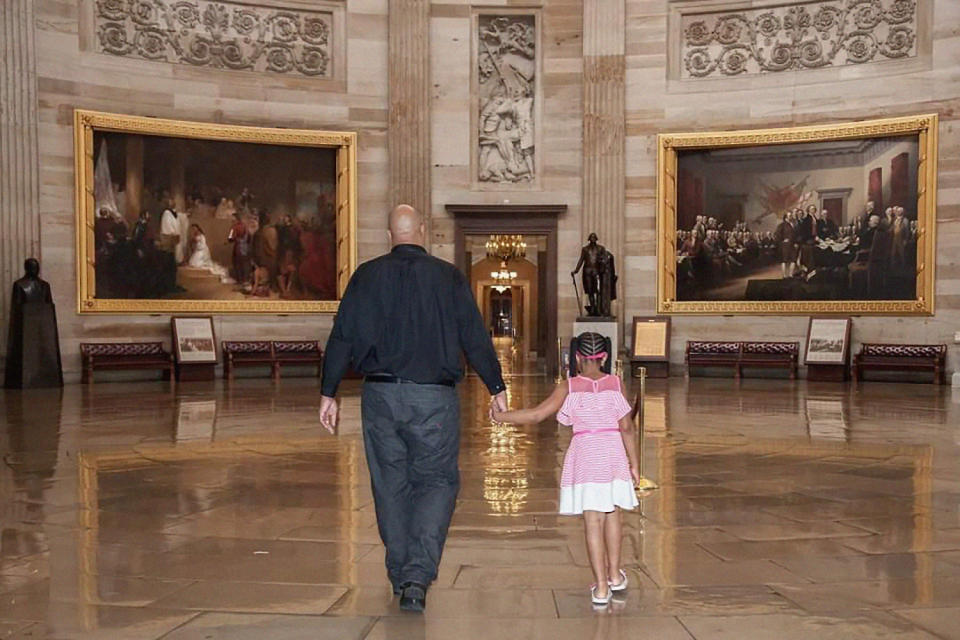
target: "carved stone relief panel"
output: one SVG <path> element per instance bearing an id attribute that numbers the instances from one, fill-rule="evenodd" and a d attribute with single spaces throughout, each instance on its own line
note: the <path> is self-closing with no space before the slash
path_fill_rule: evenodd
<path id="1" fill-rule="evenodd" d="M 537 182 L 536 143 L 537 116 L 539 112 L 537 15 L 528 13 L 500 13 L 496 14 L 477 14 L 475 22 L 475 44 L 474 77 L 476 138 L 475 145 L 475 181 L 481 185 L 526 186 Z"/>
<path id="2" fill-rule="evenodd" d="M 321 5 L 318 11 L 207 0 L 95 0 L 94 23 L 96 50 L 107 54 L 210 68 L 267 72 L 325 78 L 333 77 L 334 33 L 336 22 L 333 10 Z"/>
<path id="3" fill-rule="evenodd" d="M 673 44 L 679 48 L 679 78 L 686 79 L 741 76 L 826 68 L 916 57 L 918 50 L 918 0 L 815 0 L 775 4 L 767 7 L 756 7 L 756 3 L 730 3 L 741 7 L 704 5 L 698 10 L 684 11 L 680 23 L 679 41 Z"/>

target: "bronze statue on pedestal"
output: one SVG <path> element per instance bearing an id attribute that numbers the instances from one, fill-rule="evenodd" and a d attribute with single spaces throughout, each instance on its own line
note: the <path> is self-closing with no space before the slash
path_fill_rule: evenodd
<path id="1" fill-rule="evenodd" d="M 571 272 L 576 290 L 576 274 L 583 268 L 582 283 L 584 293 L 587 297 L 588 303 L 586 310 L 587 317 L 612 317 L 612 309 L 611 302 L 616 299 L 616 284 L 617 278 L 614 257 L 606 248 L 598 244 L 598 238 L 595 232 L 588 235 L 588 244 L 582 248 L 580 257 L 575 269 Z M 578 294 L 578 301 L 582 317 L 584 311 Z"/>

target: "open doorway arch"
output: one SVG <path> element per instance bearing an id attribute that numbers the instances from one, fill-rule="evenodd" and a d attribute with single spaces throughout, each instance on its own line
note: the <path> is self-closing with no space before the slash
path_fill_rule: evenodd
<path id="1" fill-rule="evenodd" d="M 543 318 L 540 329 L 545 340 L 545 355 L 548 371 L 555 375 L 558 365 L 556 349 L 557 331 L 558 281 L 558 217 L 567 211 L 566 204 L 535 205 L 492 204 L 488 205 L 466 204 L 448 204 L 445 208 L 455 221 L 455 263 L 468 277 L 471 271 L 466 249 L 466 236 L 473 235 L 514 234 L 546 236 L 546 252 L 538 259 L 540 279 L 538 306 L 542 306 L 539 316 Z"/>

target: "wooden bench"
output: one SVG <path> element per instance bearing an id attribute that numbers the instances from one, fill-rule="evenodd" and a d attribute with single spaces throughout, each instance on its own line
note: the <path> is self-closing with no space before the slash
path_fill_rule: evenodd
<path id="1" fill-rule="evenodd" d="M 687 341 L 685 359 L 687 366 L 687 376 L 689 376 L 691 367 L 699 366 L 722 367 L 731 367 L 734 371 L 735 375 L 739 375 L 740 342 L 696 341 Z"/>
<path id="2" fill-rule="evenodd" d="M 946 344 L 922 345 L 911 345 L 864 343 L 859 353 L 855 355 L 853 365 L 853 378 L 855 382 L 863 381 L 864 370 L 889 371 L 931 371 L 934 383 L 945 384 L 945 369 L 947 348 Z"/>
<path id="3" fill-rule="evenodd" d="M 163 342 L 134 342 L 104 343 L 81 343 L 80 347 L 82 359 L 82 383 L 87 384 L 93 383 L 93 372 L 98 369 L 123 370 L 146 369 L 157 369 L 167 372 L 167 377 L 172 384 L 175 380 L 174 363 L 172 355 L 163 349 Z"/>
<path id="4" fill-rule="evenodd" d="M 790 379 L 796 379 L 799 356 L 799 342 L 741 342 L 740 361 L 738 365 L 739 375 L 742 376 L 742 369 L 746 367 L 788 369 Z"/>
<path id="5" fill-rule="evenodd" d="M 244 366 L 269 366 L 274 377 L 278 376 L 273 350 L 273 342 L 265 341 L 221 341 L 221 348 L 224 362 L 223 375 L 225 379 L 232 380 L 234 376 L 234 368 Z"/>
<path id="6" fill-rule="evenodd" d="M 742 377 L 744 367 L 787 369 L 792 380 L 796 378 L 799 355 L 799 342 L 770 342 L 688 341 L 686 349 L 687 376 L 691 367 L 728 367 L 732 369 L 736 378 Z"/>
<path id="7" fill-rule="evenodd" d="M 280 370 L 283 365 L 309 365 L 317 367 L 317 375 L 322 374 L 322 349 L 319 342 L 314 340 L 286 340 L 282 341 L 222 341 L 221 346 L 224 357 L 224 379 L 233 380 L 235 367 L 244 366 L 265 366 L 270 368 L 272 376 L 276 379 L 280 377 Z"/>
<path id="8" fill-rule="evenodd" d="M 276 362 L 276 375 L 279 376 L 281 365 L 307 365 L 316 366 L 318 378 L 322 373 L 323 352 L 319 341 L 300 341 L 274 341 L 273 345 Z"/>

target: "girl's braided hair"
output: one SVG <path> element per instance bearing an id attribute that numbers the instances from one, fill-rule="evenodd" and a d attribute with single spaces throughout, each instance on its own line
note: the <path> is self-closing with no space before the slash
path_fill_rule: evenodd
<path id="1" fill-rule="evenodd" d="M 570 377 L 578 376 L 577 356 L 594 359 L 600 359 L 601 354 L 606 355 L 605 360 L 601 365 L 601 370 L 605 373 L 611 373 L 611 352 L 612 344 L 610 339 L 598 333 L 592 332 L 585 332 L 571 339 L 569 362 L 569 373 Z"/>

